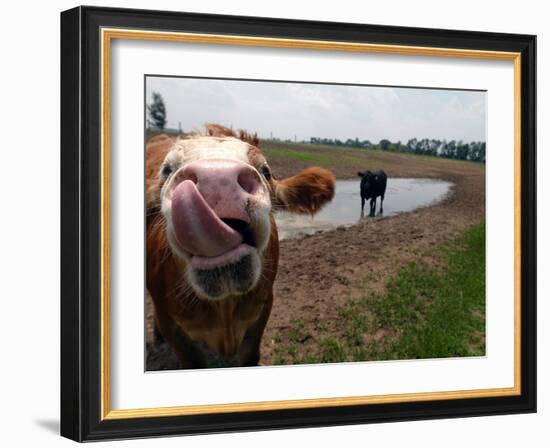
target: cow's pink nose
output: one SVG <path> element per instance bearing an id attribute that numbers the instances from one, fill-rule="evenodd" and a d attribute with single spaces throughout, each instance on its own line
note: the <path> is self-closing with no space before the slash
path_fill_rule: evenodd
<path id="1" fill-rule="evenodd" d="M 249 165 L 240 161 L 216 159 L 204 159 L 187 164 L 178 174 L 176 180 L 177 184 L 185 180 L 190 180 L 194 183 L 206 202 L 220 218 L 227 218 L 240 219 L 249 222 L 249 218 L 246 208 L 249 197 L 257 193 L 262 184 L 257 171 Z"/>

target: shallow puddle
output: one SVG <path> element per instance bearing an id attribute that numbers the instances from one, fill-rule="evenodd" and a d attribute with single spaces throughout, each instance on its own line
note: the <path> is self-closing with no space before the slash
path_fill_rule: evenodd
<path id="1" fill-rule="evenodd" d="M 338 180 L 336 184 L 336 193 L 334 199 L 313 217 L 296 215 L 285 213 L 277 213 L 276 218 L 280 239 L 287 239 L 296 238 L 304 235 L 332 229 L 339 226 L 356 224 L 360 219 L 369 219 L 369 200 L 365 204 L 365 216 L 361 218 L 360 179 L 355 180 Z M 405 212 L 409 212 L 421 207 L 432 205 L 442 200 L 448 193 L 452 183 L 440 180 L 412 178 L 388 178 L 387 188 L 383 205 L 383 216 L 390 216 Z M 379 216 L 380 198 L 377 198 L 376 215 Z"/>

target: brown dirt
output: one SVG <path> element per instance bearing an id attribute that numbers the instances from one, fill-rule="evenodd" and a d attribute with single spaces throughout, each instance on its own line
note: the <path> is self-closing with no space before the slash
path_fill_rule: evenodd
<path id="1" fill-rule="evenodd" d="M 305 335 L 299 340 L 298 349 L 301 354 L 317 354 L 320 333 L 337 335 L 338 307 L 355 297 L 372 292 L 381 292 L 388 277 L 396 273 L 407 262 L 421 259 L 430 263 L 429 253 L 430 249 L 454 237 L 471 225 L 482 220 L 485 213 L 485 171 L 482 165 L 472 163 L 394 153 L 388 154 L 375 151 L 346 149 L 326 150 L 317 148 L 313 150 L 305 144 L 299 151 L 332 154 L 338 150 L 338 161 L 329 167 L 339 179 L 356 178 L 356 171 L 367 169 L 385 169 L 391 183 L 391 177 L 415 177 L 444 179 L 454 183 L 450 195 L 439 204 L 391 217 L 366 218 L 357 225 L 281 242 L 279 270 L 275 284 L 275 299 L 272 312 L 263 338 L 261 364 L 273 364 L 276 346 L 284 346 L 296 341 L 296 326 L 299 321 L 300 334 Z M 273 157 L 269 161 L 278 178 L 286 177 L 313 163 Z M 148 306 L 148 346 L 153 345 L 152 319 L 153 311 Z M 161 366 L 172 361 L 166 359 L 163 363 L 162 358 L 154 363 Z M 375 339 L 387 337 L 383 333 L 371 335 Z"/>

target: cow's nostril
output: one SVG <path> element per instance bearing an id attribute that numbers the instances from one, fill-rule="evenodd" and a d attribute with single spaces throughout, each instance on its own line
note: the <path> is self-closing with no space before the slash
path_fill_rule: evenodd
<path id="1" fill-rule="evenodd" d="M 189 168 L 185 168 L 179 172 L 178 175 L 177 181 L 178 183 L 182 182 L 186 180 L 189 180 L 196 184 L 198 183 L 198 178 L 194 170 Z"/>
<path id="2" fill-rule="evenodd" d="M 240 172 L 237 180 L 239 184 L 246 192 L 250 194 L 254 194 L 257 190 L 260 184 L 258 177 L 255 171 L 251 169 L 245 169 Z"/>

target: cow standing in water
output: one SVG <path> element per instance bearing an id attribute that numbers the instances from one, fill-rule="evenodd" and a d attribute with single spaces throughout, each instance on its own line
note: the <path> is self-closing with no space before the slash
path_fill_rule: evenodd
<path id="1" fill-rule="evenodd" d="M 380 214 L 383 214 L 383 202 L 387 184 L 387 177 L 384 171 L 380 170 L 371 172 L 367 170 L 368 171 L 356 173 L 361 177 L 360 189 L 361 199 L 361 214 L 364 215 L 364 207 L 366 199 L 370 199 L 370 212 L 369 216 L 375 216 L 376 203 L 376 199 L 379 195 L 381 197 L 380 208 Z"/>
<path id="2" fill-rule="evenodd" d="M 209 125 L 205 134 L 176 139 L 163 135 L 150 138 L 146 148 L 147 200 L 147 256 L 146 283 L 155 307 L 155 325 L 172 348 L 183 368 L 192 368 L 258 365 L 260 357 L 259 346 L 271 310 L 273 299 L 273 285 L 279 260 L 279 241 L 273 214 L 275 210 L 312 215 L 334 197 L 335 179 L 332 173 L 322 168 L 309 168 L 285 180 L 276 180 L 259 146 L 258 138 L 243 131 L 237 132 L 219 125 Z"/>

